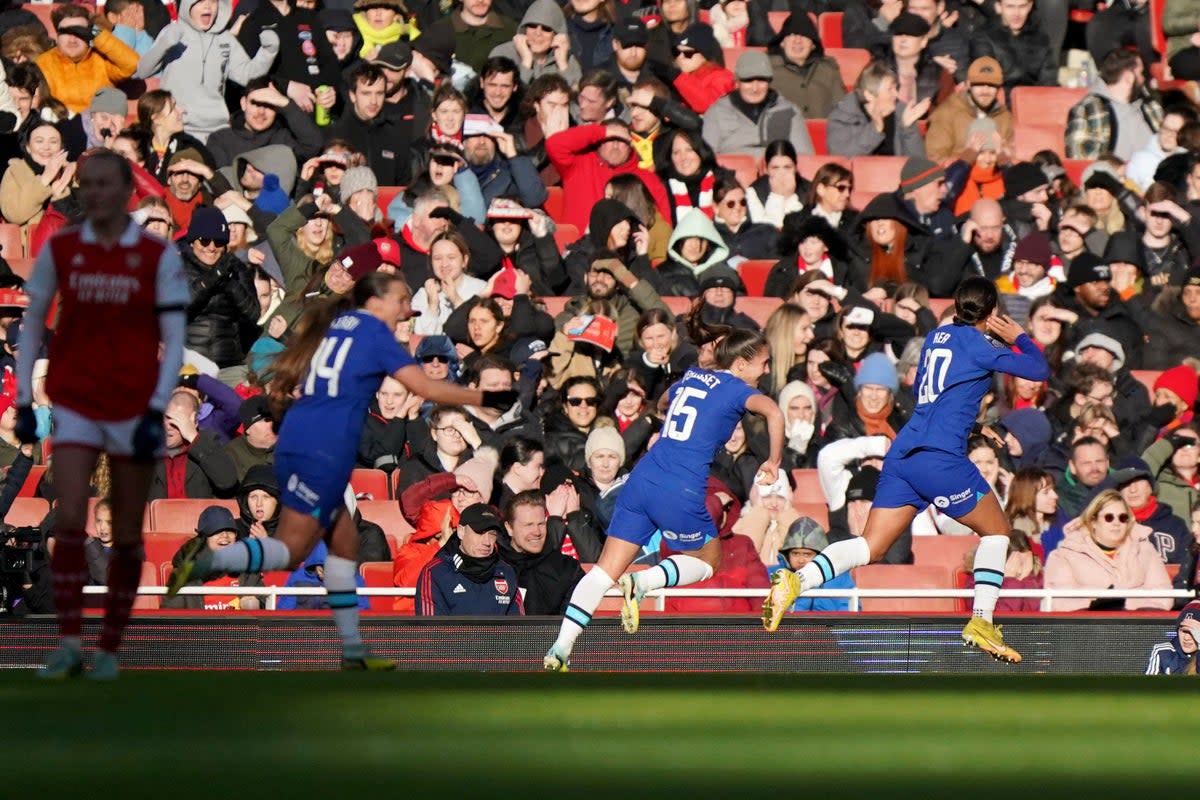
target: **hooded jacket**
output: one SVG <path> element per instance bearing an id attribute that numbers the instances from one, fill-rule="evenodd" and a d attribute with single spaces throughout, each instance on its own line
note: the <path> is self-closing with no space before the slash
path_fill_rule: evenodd
<path id="1" fill-rule="evenodd" d="M 250 535 L 250 531 L 256 520 L 249 506 L 249 496 L 252 491 L 259 490 L 266 492 L 278 501 L 280 497 L 280 491 L 273 467 L 269 464 L 260 464 L 252 467 L 247 471 L 241 482 L 241 487 L 237 496 L 240 518 L 236 521 L 239 539 Z M 275 512 L 269 519 L 263 520 L 262 524 L 269 536 L 274 537 L 278 527 L 282 506 L 277 505 Z"/>
<path id="2" fill-rule="evenodd" d="M 1151 529 L 1143 525 L 1135 524 L 1127 539 L 1111 558 L 1103 552 L 1077 518 L 1067 525 L 1063 542 L 1048 556 L 1044 584 L 1047 589 L 1171 589 L 1171 583 L 1161 558 L 1149 540 Z M 1164 598 L 1130 598 L 1123 604 L 1126 610 L 1149 609 L 1171 609 L 1172 599 Z M 1087 598 L 1056 598 L 1052 610 L 1059 612 L 1088 609 L 1092 601 Z"/>
<path id="3" fill-rule="evenodd" d="M 606 198 L 598 201 L 591 207 L 585 234 L 569 247 L 564 259 L 564 271 L 568 280 L 565 291 L 566 295 L 574 295 L 585 291 L 585 276 L 596 253 L 609 249 L 608 240 L 613 228 L 625 220 L 635 227 L 641 223 L 628 207 L 616 199 Z M 631 236 L 624 248 L 615 253 L 635 274 L 641 275 L 650 273 L 650 262 L 646 256 L 638 256 Z"/>
<path id="4" fill-rule="evenodd" d="M 536 57 L 528 68 L 523 64 L 512 41 L 507 41 L 493 48 L 489 57 L 507 57 L 519 66 L 520 83 L 527 87 L 533 80 L 544 75 L 559 74 L 572 86 L 576 85 L 582 77 L 582 71 L 578 60 L 572 52 L 568 57 L 566 70 L 560 70 L 556 59 L 550 54 L 540 63 Z M 523 32 L 528 25 L 540 25 L 552 30 L 557 34 L 566 32 L 566 21 L 561 6 L 553 0 L 535 0 L 526 11 L 517 28 L 518 32 Z"/>
<path id="5" fill-rule="evenodd" d="M 695 297 L 699 295 L 699 276 L 710 267 L 723 263 L 729 258 L 729 250 L 710 218 L 700 210 L 693 208 L 684 214 L 668 241 L 668 261 L 658 266 L 656 285 L 661 295 Z M 693 263 L 686 260 L 681 253 L 682 240 L 694 237 L 703 239 L 709 243 L 708 251 L 701 262 Z"/>
<path id="6" fill-rule="evenodd" d="M 318 541 L 302 565 L 292 572 L 284 586 L 298 588 L 316 588 L 324 586 L 323 580 L 316 573 L 317 567 L 323 567 L 328 555 L 328 550 L 324 541 Z M 312 609 L 329 608 L 327 598 L 321 595 L 307 596 L 287 595 L 279 598 L 277 608 L 281 610 Z M 359 610 L 369 610 L 369 598 L 360 595 L 357 600 Z M 365 582 L 360 574 L 355 574 L 356 587 L 365 587 Z"/>
<path id="7" fill-rule="evenodd" d="M 280 44 L 279 35 L 272 29 L 263 29 L 259 36 L 260 48 L 252 60 L 229 28 L 233 13 L 232 0 L 219 0 L 214 22 L 207 31 L 198 30 L 191 21 L 190 13 L 197 0 L 181 0 L 178 18 L 159 33 L 152 48 L 141 57 L 135 77 L 144 79 L 161 74 L 161 87 L 169 91 L 187 111 L 187 131 L 205 141 L 212 132 L 229 125 L 229 116 L 224 97 L 227 80 L 243 85 L 267 73 L 279 52 Z"/>
<path id="8" fill-rule="evenodd" d="M 866 236 L 865 227 L 868 222 L 878 219 L 892 219 L 901 222 L 907 229 L 905 248 L 905 262 L 908 279 L 926 287 L 932 297 L 952 297 L 955 289 L 970 270 L 971 248 L 957 237 L 942 239 L 934 238 L 925 227 L 916 222 L 895 194 L 881 194 L 871 201 L 858 218 L 859 237 L 852 269 L 852 285 L 865 289 L 869 282 L 870 264 L 870 244 Z"/>
<path id="9" fill-rule="evenodd" d="M 1177 619 L 1175 636 L 1165 642 L 1155 645 L 1151 651 L 1149 662 L 1146 672 L 1147 675 L 1181 675 L 1186 674 L 1195 675 L 1197 671 L 1197 650 L 1190 653 L 1184 652 L 1178 632 L 1185 620 L 1200 618 L 1200 603 L 1194 602 L 1184 606 Z"/>

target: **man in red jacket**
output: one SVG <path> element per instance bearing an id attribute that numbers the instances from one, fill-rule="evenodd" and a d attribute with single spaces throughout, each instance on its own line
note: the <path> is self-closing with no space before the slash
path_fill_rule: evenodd
<path id="1" fill-rule="evenodd" d="M 672 84 L 687 105 L 698 114 L 703 114 L 713 102 L 735 89 L 735 80 L 732 72 L 716 63 L 719 47 L 710 27 L 702 23 L 694 23 L 673 43 L 672 52 L 675 70 L 671 70 Z"/>
<path id="2" fill-rule="evenodd" d="M 590 210 L 604 195 L 605 185 L 614 175 L 628 173 L 636 174 L 647 186 L 661 215 L 670 220 L 670 209 L 665 189 L 656 174 L 638 166 L 638 158 L 632 146 L 629 129 L 623 121 L 611 121 L 606 124 L 595 124 L 570 127 L 549 137 L 545 143 L 547 155 L 561 176 L 563 184 L 569 190 L 565 193 L 562 222 L 576 226 L 582 233 L 587 227 Z"/>

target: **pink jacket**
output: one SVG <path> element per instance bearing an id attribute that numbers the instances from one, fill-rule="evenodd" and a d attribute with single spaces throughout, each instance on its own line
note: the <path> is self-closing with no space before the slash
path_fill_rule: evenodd
<path id="1" fill-rule="evenodd" d="M 1134 526 L 1129 538 L 1111 559 L 1105 555 L 1077 519 L 1067 524 L 1065 539 L 1050 555 L 1045 566 L 1044 583 L 1046 589 L 1102 589 L 1110 587 L 1118 589 L 1171 589 L 1171 582 L 1161 558 L 1149 540 L 1151 528 L 1139 524 Z M 1169 597 L 1128 599 L 1125 605 L 1126 610 L 1147 609 L 1171 609 L 1173 602 Z M 1085 598 L 1064 598 L 1052 600 L 1053 611 L 1070 611 L 1087 609 L 1092 600 Z"/>

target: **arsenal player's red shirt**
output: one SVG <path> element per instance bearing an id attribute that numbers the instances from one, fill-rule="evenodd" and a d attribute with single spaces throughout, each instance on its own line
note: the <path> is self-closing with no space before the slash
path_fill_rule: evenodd
<path id="1" fill-rule="evenodd" d="M 160 332 L 158 315 L 161 310 L 185 310 L 191 299 L 179 252 L 174 247 L 131 222 L 117 244 L 109 249 L 98 242 L 89 224 L 62 230 L 50 240 L 39 255 L 30 279 L 30 292 L 61 293 L 59 323 L 49 347 L 49 369 L 46 389 L 51 401 L 90 418 L 107 421 L 131 419 L 145 413 L 158 382 Z"/>

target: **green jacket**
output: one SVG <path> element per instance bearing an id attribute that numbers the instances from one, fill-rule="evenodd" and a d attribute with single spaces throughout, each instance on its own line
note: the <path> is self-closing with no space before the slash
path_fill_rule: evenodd
<path id="1" fill-rule="evenodd" d="M 1174 447 L 1168 438 L 1162 438 L 1152 444 L 1142 453 L 1142 457 L 1156 478 L 1155 495 L 1160 503 L 1164 503 L 1170 506 L 1175 515 L 1187 521 L 1193 507 L 1200 496 L 1200 492 L 1176 474 L 1170 465 L 1174 451 Z"/>
<path id="2" fill-rule="evenodd" d="M 1164 33 L 1167 38 L 1167 54 L 1168 58 L 1172 57 L 1181 50 L 1190 46 L 1190 36 L 1197 32 L 1197 19 L 1200 19 L 1200 0 L 1166 0 L 1161 21 Z"/>

